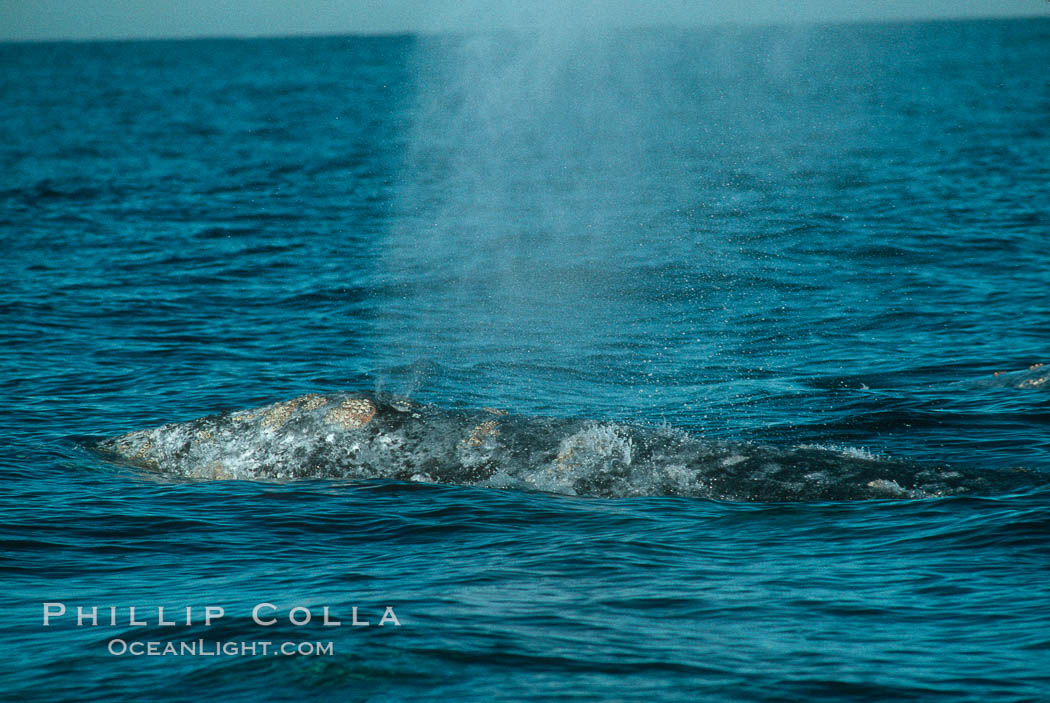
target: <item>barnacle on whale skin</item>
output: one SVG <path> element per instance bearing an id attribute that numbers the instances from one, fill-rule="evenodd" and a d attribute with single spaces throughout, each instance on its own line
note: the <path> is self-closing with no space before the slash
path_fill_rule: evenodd
<path id="1" fill-rule="evenodd" d="M 328 412 L 326 416 L 327 421 L 347 429 L 360 429 L 369 423 L 374 417 L 377 410 L 376 406 L 371 400 L 364 398 L 353 398 L 342 401 L 339 405 Z"/>
<path id="2" fill-rule="evenodd" d="M 468 437 L 462 440 L 461 444 L 471 447 L 480 447 L 487 437 L 499 435 L 498 424 L 496 421 L 485 421 L 472 428 L 469 433 Z"/>

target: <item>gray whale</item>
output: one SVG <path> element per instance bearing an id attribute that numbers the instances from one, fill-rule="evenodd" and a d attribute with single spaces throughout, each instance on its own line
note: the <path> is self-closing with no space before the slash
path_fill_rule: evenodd
<path id="1" fill-rule="evenodd" d="M 875 456 L 862 451 L 814 446 L 779 447 L 704 439 L 676 429 L 584 420 L 517 416 L 491 408 L 469 411 L 444 409 L 399 397 L 372 393 L 310 394 L 254 409 L 224 413 L 132 432 L 97 442 L 92 448 L 108 459 L 170 477 L 208 480 L 385 479 L 538 490 L 564 494 L 608 497 L 676 495 L 744 501 L 849 500 L 928 497 L 1007 490 L 1021 486 L 1024 474 L 931 466 Z"/>

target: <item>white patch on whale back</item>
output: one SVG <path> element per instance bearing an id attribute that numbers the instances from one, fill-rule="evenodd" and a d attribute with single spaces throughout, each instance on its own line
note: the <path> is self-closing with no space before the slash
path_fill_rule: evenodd
<path id="1" fill-rule="evenodd" d="M 631 437 L 617 425 L 603 423 L 591 425 L 561 441 L 554 461 L 525 476 L 524 480 L 531 487 L 544 491 L 573 495 L 577 493 L 575 486 L 579 481 L 614 480 L 627 472 L 633 461 L 634 446 Z"/>
<path id="2" fill-rule="evenodd" d="M 907 497 L 910 493 L 895 481 L 884 479 L 877 479 L 867 483 L 866 486 L 875 490 L 889 497 Z"/>

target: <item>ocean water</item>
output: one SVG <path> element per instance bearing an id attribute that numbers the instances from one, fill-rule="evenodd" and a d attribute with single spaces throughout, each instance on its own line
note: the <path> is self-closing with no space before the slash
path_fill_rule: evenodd
<path id="1" fill-rule="evenodd" d="M 6 654 L 0 688 L 12 700 L 563 700 L 1045 700 L 1050 686 L 1050 371 L 1033 365 L 1050 361 L 1050 20 L 639 31 L 580 29 L 490 35 L 0 44 L 0 472 L 0 625 Z M 693 495 L 636 474 L 627 497 L 567 481 L 560 488 L 330 475 L 287 480 L 194 480 L 109 462 L 90 447 L 123 432 L 338 390 L 391 394 L 453 413 L 498 407 L 523 418 L 589 420 L 785 452 L 804 447 L 844 458 L 952 468 L 993 478 L 997 489 L 888 500 L 791 500 L 759 494 Z M 260 653 L 261 642 L 305 644 L 305 654 Z M 204 655 L 223 644 L 256 642 L 256 653 Z M 76 609 L 97 607 L 98 624 L 77 623 Z M 163 652 L 197 642 L 196 654 Z"/>

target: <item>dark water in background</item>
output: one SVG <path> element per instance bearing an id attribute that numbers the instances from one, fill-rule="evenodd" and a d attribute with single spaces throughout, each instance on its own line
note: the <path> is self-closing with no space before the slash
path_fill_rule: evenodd
<path id="1" fill-rule="evenodd" d="M 784 445 L 823 444 L 980 469 L 1050 471 L 1049 388 L 980 384 L 994 372 L 1050 360 L 1050 90 L 1046 20 L 446 39 L 386 38 L 0 45 L 0 262 L 1 622 L 6 655 L 0 687 L 17 700 L 347 699 L 612 700 L 1043 700 L 1050 687 L 1050 492 L 863 503 L 739 504 L 667 496 L 618 500 L 389 482 L 163 483 L 100 462 L 75 441 L 317 391 L 378 388 L 453 407 L 503 406 L 518 413 L 664 423 L 713 437 Z M 333 641 L 334 655 L 321 657 L 112 657 L 105 649 L 111 639 Z M 369 629 L 253 625 L 250 607 L 260 602 L 330 608 L 346 624 L 355 604 L 374 622 Z M 42 602 L 122 607 L 120 627 L 40 626 Z M 228 615 L 212 627 L 157 627 L 155 607 L 223 605 Z M 152 614 L 150 627 L 127 627 L 129 605 Z M 393 605 L 403 627 L 375 627 L 384 605 Z"/>

